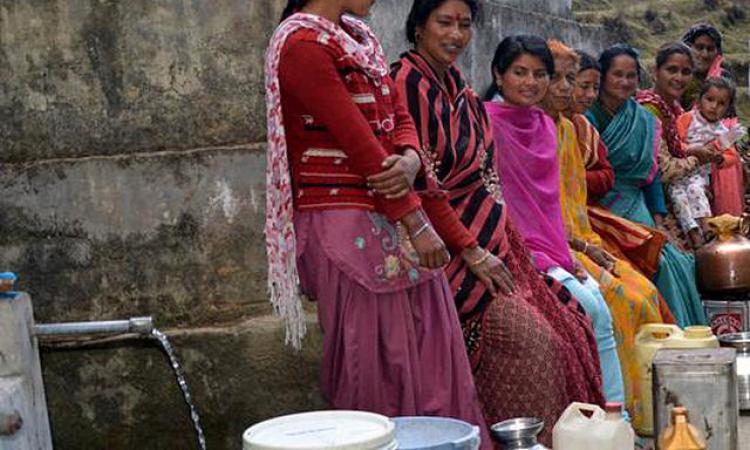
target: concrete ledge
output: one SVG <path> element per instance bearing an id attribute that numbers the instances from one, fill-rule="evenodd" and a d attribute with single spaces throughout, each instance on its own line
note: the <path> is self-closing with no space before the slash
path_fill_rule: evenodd
<path id="1" fill-rule="evenodd" d="M 0 202 L 0 266 L 14 269 L 19 275 L 19 286 L 32 294 L 37 322 L 116 319 L 139 315 L 153 315 L 164 325 L 200 324 L 234 321 L 246 315 L 268 313 L 265 292 L 265 250 L 263 232 L 265 146 L 258 145 L 200 149 L 187 152 L 166 152 L 49 160 L 26 164 L 4 164 L 0 169 L 3 196 Z"/>

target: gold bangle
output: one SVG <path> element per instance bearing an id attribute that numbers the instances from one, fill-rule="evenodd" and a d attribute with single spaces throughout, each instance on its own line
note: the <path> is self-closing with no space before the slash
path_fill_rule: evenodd
<path id="1" fill-rule="evenodd" d="M 470 267 L 475 267 L 480 265 L 484 263 L 491 255 L 490 251 L 485 250 L 483 256 L 482 256 L 475 261 L 469 263 Z"/>

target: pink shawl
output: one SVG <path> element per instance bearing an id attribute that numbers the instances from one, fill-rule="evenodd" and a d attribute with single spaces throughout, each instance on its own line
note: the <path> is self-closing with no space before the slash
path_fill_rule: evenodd
<path id="1" fill-rule="evenodd" d="M 564 230 L 560 202 L 560 177 L 557 153 L 557 129 L 553 120 L 537 107 L 524 108 L 488 101 L 485 105 L 491 122 L 495 141 L 497 170 L 500 174 L 510 217 L 522 234 L 533 257 L 535 266 L 542 271 L 558 266 L 573 272 L 573 263 Z"/>
<path id="2" fill-rule="evenodd" d="M 299 350 L 306 329 L 299 288 L 299 276 L 296 263 L 296 238 L 293 223 L 292 189 L 282 111 L 278 72 L 281 51 L 288 37 L 298 30 L 311 29 L 320 32 L 320 41 L 323 46 L 332 41 L 342 48 L 355 63 L 374 79 L 381 79 L 387 75 L 388 71 L 380 44 L 367 26 L 361 21 L 344 15 L 341 20 L 346 29 L 317 15 L 297 13 L 284 20 L 277 28 L 271 40 L 266 54 L 265 79 L 267 114 L 266 223 L 265 229 L 268 264 L 268 289 L 271 302 L 275 310 L 285 321 L 287 343 Z M 304 70 L 316 70 L 308 67 Z"/>

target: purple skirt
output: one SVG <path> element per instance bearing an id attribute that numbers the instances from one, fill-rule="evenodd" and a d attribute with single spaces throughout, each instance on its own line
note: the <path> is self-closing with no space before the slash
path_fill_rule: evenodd
<path id="1" fill-rule="evenodd" d="M 319 322 L 323 333 L 323 357 L 321 371 L 322 392 L 335 409 L 367 410 L 392 417 L 414 415 L 454 417 L 482 427 L 483 448 L 492 448 L 476 392 L 452 295 L 443 271 L 424 271 L 417 266 L 414 253 L 401 231 L 378 214 L 357 210 L 334 210 L 330 211 L 298 212 L 295 221 L 298 244 L 298 265 L 303 293 L 317 301 Z"/>

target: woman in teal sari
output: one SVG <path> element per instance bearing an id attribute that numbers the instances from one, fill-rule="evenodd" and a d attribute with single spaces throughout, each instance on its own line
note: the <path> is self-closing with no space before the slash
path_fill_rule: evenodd
<path id="1" fill-rule="evenodd" d="M 639 79 L 638 53 L 629 46 L 618 44 L 604 51 L 599 60 L 602 70 L 600 97 L 585 115 L 598 130 L 608 149 L 608 158 L 615 172 L 614 188 L 598 201 L 616 214 L 632 221 L 656 228 L 661 227 L 663 217 L 667 212 L 658 167 L 657 156 L 661 138 L 661 126 L 655 117 L 633 99 Z M 668 242 L 663 248 L 658 270 L 653 281 L 667 302 L 677 322 L 682 327 L 706 323 L 706 318 L 696 286 L 694 257 L 681 252 Z"/>

